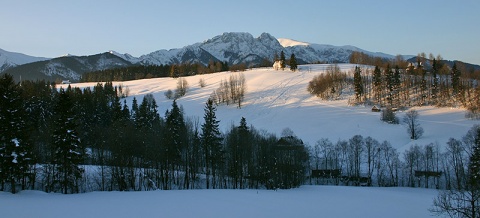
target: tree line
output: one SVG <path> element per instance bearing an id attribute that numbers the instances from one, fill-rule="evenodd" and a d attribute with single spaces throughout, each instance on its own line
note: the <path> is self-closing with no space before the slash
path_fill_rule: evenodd
<path id="1" fill-rule="evenodd" d="M 230 65 L 226 62 L 216 61 L 211 61 L 206 65 L 198 63 L 188 63 L 164 65 L 137 65 L 121 68 L 108 69 L 84 73 L 81 78 L 81 82 L 96 82 L 119 81 L 123 81 L 144 79 L 170 77 L 177 78 L 186 76 L 206 74 L 225 71 L 243 71 L 247 69 L 245 64 Z"/>
<path id="2" fill-rule="evenodd" d="M 477 80 L 463 77 L 464 72 L 460 71 L 455 62 L 451 68 L 450 68 L 433 59 L 431 69 L 427 70 L 419 61 L 416 65 L 411 63 L 407 68 L 403 69 L 396 65 L 392 67 L 388 64 L 383 68 L 376 66 L 373 68 L 366 66 L 356 66 L 352 72 L 342 72 L 337 66 L 333 65 L 327 69 L 326 73 L 315 76 L 309 83 L 307 88 L 310 93 L 326 100 L 333 100 L 339 98 L 342 94 L 346 92 L 353 95 L 349 100 L 349 104 L 358 104 L 377 105 L 381 107 L 401 109 L 416 106 L 425 106 L 429 105 L 441 107 L 463 107 L 470 110 L 466 117 L 477 118 L 480 111 L 480 87 Z"/>

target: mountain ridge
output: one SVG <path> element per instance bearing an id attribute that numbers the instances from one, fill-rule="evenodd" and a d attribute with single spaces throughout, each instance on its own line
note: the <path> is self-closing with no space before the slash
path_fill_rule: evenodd
<path id="1" fill-rule="evenodd" d="M 0 48 L 0 73 L 10 68 L 25 64 L 34 62 L 39 61 L 47 60 L 50 58 L 41 57 L 37 57 L 31 56 L 21 53 L 7 51 Z"/>
<path id="2" fill-rule="evenodd" d="M 0 72 L 17 75 L 16 80 L 21 76 L 26 79 L 46 79 L 51 81 L 68 79 L 77 82 L 85 72 L 102 70 L 135 65 L 167 65 L 189 63 L 200 63 L 206 66 L 212 62 L 227 62 L 230 66 L 242 63 L 249 67 L 259 66 L 273 61 L 275 56 L 283 51 L 288 59 L 291 54 L 295 54 L 298 64 L 315 63 L 348 63 L 352 52 L 361 52 L 371 56 L 394 60 L 395 56 L 379 52 L 372 52 L 350 45 L 338 46 L 297 41 L 292 39 L 276 38 L 268 33 L 263 33 L 256 37 L 249 33 L 241 32 L 226 32 L 206 40 L 179 48 L 157 50 L 139 57 L 135 57 L 127 53 L 123 54 L 112 50 L 100 54 L 85 56 L 79 56 L 69 55 L 50 59 L 27 56 L 28 61 L 20 62 L 6 65 L 1 63 L 2 57 L 8 60 L 6 51 L 0 49 Z M 103 61 L 92 62 L 97 55 L 103 56 Z M 403 56 L 405 60 L 415 56 Z M 478 70 L 480 66 L 474 65 Z"/>

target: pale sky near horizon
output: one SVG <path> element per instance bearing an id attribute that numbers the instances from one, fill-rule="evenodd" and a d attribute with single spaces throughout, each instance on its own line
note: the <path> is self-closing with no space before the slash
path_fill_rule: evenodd
<path id="1" fill-rule="evenodd" d="M 121 53 L 128 53 L 137 57 L 157 50 L 177 48 L 203 41 L 226 32 L 249 32 L 256 38 L 265 31 L 277 38 L 287 38 L 312 43 L 338 45 L 352 45 L 370 51 L 392 54 L 415 55 L 421 52 L 439 54 L 445 59 L 480 64 L 480 0 L 470 0 L 449 1 L 443 0 L 408 0 L 398 1 L 376 0 L 330 0 L 282 1 L 260 0 L 231 1 L 211 0 L 184 0 L 160 1 L 136 0 L 88 0 L 74 1 L 58 0 L 0 0 L 0 48 L 9 51 L 44 57 L 57 57 L 68 53 L 76 55 L 89 55 L 114 50 Z"/>

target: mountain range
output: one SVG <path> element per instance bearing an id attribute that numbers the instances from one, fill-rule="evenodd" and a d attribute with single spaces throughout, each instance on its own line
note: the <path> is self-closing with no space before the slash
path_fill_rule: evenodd
<path id="1" fill-rule="evenodd" d="M 163 49 L 138 57 L 134 57 L 129 54 L 123 54 L 113 51 L 87 56 L 76 56 L 68 55 L 52 59 L 36 57 L 0 50 L 0 73 L 9 73 L 17 80 L 21 78 L 34 80 L 38 79 L 55 80 L 65 80 L 78 81 L 83 73 L 93 71 L 137 65 L 158 65 L 188 63 L 200 63 L 206 65 L 211 61 L 217 61 L 226 62 L 230 65 L 245 63 L 248 67 L 258 65 L 266 60 L 270 61 L 274 59 L 275 54 L 279 55 L 282 50 L 288 58 L 293 53 L 296 57 L 299 64 L 323 62 L 332 63 L 347 63 L 352 52 L 357 51 L 373 56 L 392 60 L 395 56 L 378 52 L 371 52 L 352 46 L 338 46 L 319 44 L 315 44 L 280 38 L 278 39 L 267 33 L 263 33 L 256 38 L 248 33 L 227 32 L 207 40 L 180 48 L 167 50 Z M 406 60 L 414 56 L 405 56 Z"/>

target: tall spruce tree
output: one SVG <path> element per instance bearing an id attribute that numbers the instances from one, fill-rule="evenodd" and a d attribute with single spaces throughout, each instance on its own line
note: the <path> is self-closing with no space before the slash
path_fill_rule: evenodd
<path id="1" fill-rule="evenodd" d="M 286 66 L 286 60 L 285 55 L 283 51 L 281 51 L 280 55 L 281 69 L 284 70 Z"/>
<path id="2" fill-rule="evenodd" d="M 0 171 L 1 189 L 4 190 L 5 183 L 9 183 L 12 194 L 17 192 L 16 187 L 22 180 L 28 172 L 31 158 L 31 148 L 27 139 L 26 114 L 24 106 L 24 102 L 21 96 L 19 86 L 14 81 L 12 76 L 5 74 L 0 77 L 0 160 Z"/>
<path id="3" fill-rule="evenodd" d="M 298 66 L 296 58 L 294 54 L 292 52 L 289 63 L 290 67 L 291 72 L 292 71 L 296 71 L 298 68 Z"/>
<path id="4" fill-rule="evenodd" d="M 58 101 L 54 110 L 55 114 L 53 127 L 54 129 L 52 137 L 52 143 L 55 149 L 54 157 L 54 161 L 56 168 L 57 176 L 56 174 L 57 181 L 61 189 L 64 194 L 71 193 L 79 193 L 79 180 L 82 178 L 83 170 L 80 166 L 83 162 L 84 154 L 84 150 L 81 146 L 80 139 L 77 133 L 78 124 L 74 108 L 74 100 L 72 95 L 70 86 L 67 90 L 60 89 Z"/>
<path id="5" fill-rule="evenodd" d="M 394 77 L 394 105 L 396 108 L 399 104 L 400 93 L 401 79 L 400 70 L 398 65 L 395 66 Z"/>
<path id="6" fill-rule="evenodd" d="M 208 99 L 205 106 L 204 113 L 204 123 L 201 127 L 202 131 L 201 136 L 201 141 L 203 146 L 204 152 L 206 175 L 206 188 L 209 189 L 210 187 L 210 176 L 212 176 L 212 187 L 216 189 L 216 178 L 218 171 L 218 169 L 223 160 L 222 139 L 221 134 L 219 128 L 219 122 L 216 117 L 216 108 L 212 100 Z"/>
<path id="7" fill-rule="evenodd" d="M 433 59 L 432 68 L 432 72 L 433 82 L 431 86 L 431 94 L 432 102 L 435 106 L 437 104 L 438 86 L 439 83 L 438 78 L 438 64 L 435 58 Z"/>
<path id="8" fill-rule="evenodd" d="M 469 185 L 473 188 L 479 191 L 480 191 L 480 128 L 478 128 L 476 134 L 475 141 L 472 148 L 473 152 L 470 157 L 469 170 Z"/>
<path id="9" fill-rule="evenodd" d="M 388 93 L 387 99 L 390 106 L 393 104 L 393 97 L 394 99 L 393 93 L 395 85 L 394 74 L 394 73 L 390 67 L 388 64 L 385 70 L 385 74 L 386 86 Z"/>
<path id="10" fill-rule="evenodd" d="M 166 172 L 167 179 L 164 183 L 164 189 L 172 189 L 171 182 L 174 178 L 175 167 L 180 165 L 182 152 L 185 148 L 187 143 L 187 131 L 182 111 L 178 106 L 175 99 L 172 104 L 172 109 L 166 113 L 166 118 L 164 138 L 164 154 L 163 159 Z"/>
<path id="11" fill-rule="evenodd" d="M 376 65 L 373 74 L 373 81 L 374 91 L 376 99 L 377 102 L 381 104 L 381 100 L 382 84 L 382 77 L 380 68 L 377 66 Z"/>
<path id="12" fill-rule="evenodd" d="M 355 97 L 357 101 L 357 102 L 361 100 L 361 96 L 362 96 L 364 92 L 363 87 L 363 83 L 361 75 L 361 69 L 357 66 L 355 67 L 354 76 L 354 85 Z"/>
<path id="13" fill-rule="evenodd" d="M 461 73 L 457 68 L 456 62 L 454 62 L 451 72 L 451 83 L 453 91 L 453 97 L 456 97 L 459 91 L 460 83 L 460 77 Z"/>

